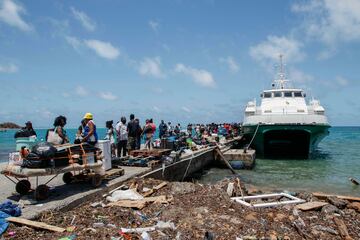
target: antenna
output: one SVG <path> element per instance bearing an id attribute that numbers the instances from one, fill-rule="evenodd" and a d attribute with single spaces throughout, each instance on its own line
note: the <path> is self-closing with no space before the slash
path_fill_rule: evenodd
<path id="1" fill-rule="evenodd" d="M 279 59 L 280 65 L 278 67 L 278 72 L 276 81 L 275 79 L 273 85 L 275 88 L 276 89 L 283 89 L 287 87 L 286 84 L 289 81 L 286 78 L 284 65 L 283 60 L 283 54 L 281 54 L 279 55 Z"/>

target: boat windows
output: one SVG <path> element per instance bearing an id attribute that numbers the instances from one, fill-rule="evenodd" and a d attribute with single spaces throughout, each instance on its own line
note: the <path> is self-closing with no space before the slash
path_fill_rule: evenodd
<path id="1" fill-rule="evenodd" d="M 271 98 L 271 94 L 272 95 L 270 92 L 266 92 L 263 94 L 264 98 Z"/>
<path id="2" fill-rule="evenodd" d="M 300 92 L 294 92 L 294 97 L 302 97 L 302 93 Z"/>
<path id="3" fill-rule="evenodd" d="M 274 92 L 274 97 L 282 97 L 282 93 L 280 92 Z"/>
<path id="4" fill-rule="evenodd" d="M 292 92 L 284 92 L 284 97 L 292 97 Z"/>

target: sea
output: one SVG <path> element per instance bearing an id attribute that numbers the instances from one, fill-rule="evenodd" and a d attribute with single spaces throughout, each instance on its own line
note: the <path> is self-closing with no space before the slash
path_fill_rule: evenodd
<path id="1" fill-rule="evenodd" d="M 360 196 L 360 185 L 355 185 L 348 179 L 352 177 L 360 181 L 360 127 L 332 127 L 329 134 L 319 145 L 317 150 L 309 159 L 303 160 L 290 160 L 256 159 L 256 164 L 254 170 L 237 170 L 242 181 L 257 188 L 265 189 L 295 191 L 317 191 L 358 196 Z M 15 142 L 14 135 L 17 130 L 8 130 L 5 132 L 0 132 L 0 162 L 7 162 L 9 152 L 15 151 Z M 203 183 L 212 183 L 232 176 L 228 169 L 211 168 L 203 175 L 199 181 Z M 46 133 L 46 129 L 36 129 L 38 139 L 44 139 Z M 67 134 L 73 142 L 75 136 L 76 129 L 67 129 Z M 106 128 L 99 128 L 98 133 L 100 138 L 105 137 L 106 132 Z"/>

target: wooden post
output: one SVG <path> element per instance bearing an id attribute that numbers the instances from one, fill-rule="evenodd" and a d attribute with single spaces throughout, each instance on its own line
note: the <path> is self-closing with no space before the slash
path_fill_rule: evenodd
<path id="1" fill-rule="evenodd" d="M 237 174 L 236 173 L 228 161 L 227 161 L 222 153 L 219 148 L 215 148 L 216 153 L 218 154 L 223 161 L 233 174 Z"/>

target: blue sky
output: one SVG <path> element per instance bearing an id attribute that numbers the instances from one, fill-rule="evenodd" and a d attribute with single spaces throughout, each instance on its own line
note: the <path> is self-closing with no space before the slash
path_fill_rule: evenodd
<path id="1" fill-rule="evenodd" d="M 326 109 L 331 125 L 359 125 L 360 113 L 359 97 L 360 55 L 360 0 L 258 1 L 175 0 L 151 1 L 41 1 L 1 0 L 0 5 L 0 122 L 13 121 L 21 124 L 30 119 L 36 127 L 49 127 L 57 115 L 62 114 L 68 117 L 68 126 L 77 126 L 85 112 L 92 112 L 98 125 L 103 125 L 106 120 L 112 119 L 116 121 L 123 115 L 134 113 L 142 120 L 152 117 L 157 121 L 161 119 L 184 123 L 193 122 L 225 122 L 242 121 L 245 103 L 260 95 L 261 90 L 269 87 L 275 74 L 275 66 L 279 54 L 284 53 L 289 77 L 295 86 L 304 88 L 309 96 L 318 97 Z"/>

